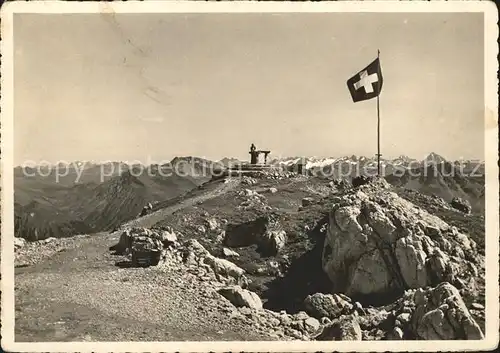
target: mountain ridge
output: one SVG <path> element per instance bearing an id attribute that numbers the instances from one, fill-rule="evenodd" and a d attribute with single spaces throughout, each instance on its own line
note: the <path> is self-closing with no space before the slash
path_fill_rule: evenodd
<path id="1" fill-rule="evenodd" d="M 216 162 L 203 158 L 191 156 L 174 157 L 170 162 L 162 165 L 126 165 L 121 162 L 107 162 L 101 165 L 95 164 L 86 166 L 79 178 L 75 167 L 65 175 L 58 178 L 56 169 L 41 176 L 34 173 L 35 168 L 29 169 L 30 176 L 24 175 L 19 167 L 14 170 L 15 190 L 16 235 L 31 238 L 39 238 L 45 231 L 47 236 L 57 237 L 110 229 L 137 216 L 148 203 L 164 203 L 200 186 L 210 180 L 216 168 L 229 167 L 242 163 L 238 159 L 226 157 Z M 448 162 L 441 156 L 432 152 L 421 162 L 404 155 L 390 161 L 383 158 L 383 170 L 386 180 L 391 184 L 398 187 L 416 190 L 428 195 L 436 195 L 448 201 L 456 197 L 467 199 L 475 210 L 484 210 L 484 164 L 469 161 L 463 164 Z M 311 177 L 350 180 L 365 171 L 373 174 L 376 170 L 375 158 L 351 155 L 337 158 L 323 159 L 312 157 L 307 161 L 305 171 Z M 274 159 L 270 164 L 277 167 L 292 170 L 304 159 L 297 157 L 290 159 Z M 478 176 L 471 175 L 475 169 L 479 170 Z"/>
<path id="2" fill-rule="evenodd" d="M 65 184 L 59 184 L 41 177 L 25 177 L 17 176 L 14 183 L 15 215 L 15 235 L 31 240 L 53 237 L 62 237 L 108 230 L 124 222 L 137 217 L 145 205 L 179 196 L 205 182 L 206 178 L 183 177 L 176 174 L 165 176 L 149 171 L 141 174 L 135 173 L 133 169 L 128 169 L 119 175 L 112 176 L 101 182 L 95 182 L 95 176 L 85 183 Z"/>

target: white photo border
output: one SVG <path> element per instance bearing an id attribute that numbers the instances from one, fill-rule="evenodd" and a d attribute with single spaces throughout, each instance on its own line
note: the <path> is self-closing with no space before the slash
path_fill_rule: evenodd
<path id="1" fill-rule="evenodd" d="M 316 352 L 340 351 L 369 352 L 394 351 L 469 351 L 490 350 L 499 346 L 499 218 L 498 121 L 497 60 L 498 16 L 494 1 L 371 1 L 279 2 L 225 1 L 217 2 L 177 1 L 78 2 L 48 1 L 14 2 L 4 3 L 1 9 L 1 204 L 1 234 L 2 238 L 1 257 L 1 295 L 2 348 L 7 351 L 24 352 L 102 352 L 137 351 L 160 352 Z M 241 341 L 219 342 L 212 341 L 200 342 L 14 342 L 14 237 L 13 160 L 13 15 L 20 13 L 58 14 L 83 13 L 244 13 L 242 12 L 263 13 L 279 12 L 283 13 L 346 12 L 396 13 L 401 12 L 475 12 L 484 14 L 484 42 L 485 125 L 486 201 L 486 237 L 485 241 L 486 265 L 486 320 L 485 339 L 477 341 L 348 341 L 282 341 L 272 342 Z"/>

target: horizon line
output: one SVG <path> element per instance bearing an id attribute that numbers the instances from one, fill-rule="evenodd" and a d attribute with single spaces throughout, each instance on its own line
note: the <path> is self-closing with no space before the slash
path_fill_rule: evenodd
<path id="1" fill-rule="evenodd" d="M 25 165 L 28 163 L 14 165 L 13 168 L 18 168 L 41 167 L 41 166 L 50 167 L 61 165 L 87 164 L 100 165 L 115 163 L 119 163 L 131 166 L 136 165 L 148 166 L 157 165 L 162 165 L 170 163 L 176 159 L 192 159 L 203 160 L 208 162 L 217 163 L 225 159 L 234 160 L 238 162 L 249 162 L 249 160 L 236 158 L 237 157 L 223 157 L 219 159 L 213 159 L 202 156 L 190 155 L 179 155 L 169 159 L 167 158 L 160 161 L 150 161 L 153 163 L 149 163 L 138 160 L 116 160 L 104 159 L 99 161 L 97 160 L 75 160 L 69 161 L 63 160 L 56 162 L 52 162 L 45 160 L 40 160 L 37 164 L 33 159 L 26 162 L 35 162 L 28 165 Z M 380 161 L 392 161 L 399 158 L 407 158 L 414 161 L 423 162 L 431 156 L 436 156 L 444 159 L 445 162 L 452 162 L 454 163 L 464 161 L 485 163 L 486 159 L 476 158 L 463 158 L 463 157 L 448 159 L 437 153 L 432 152 L 419 159 L 402 154 L 395 157 L 381 157 Z M 319 157 L 311 155 L 297 156 L 278 156 L 273 158 L 269 158 L 267 164 L 269 164 L 274 161 L 301 159 L 326 160 L 331 159 L 337 161 L 343 158 L 348 158 L 355 157 L 358 161 L 362 158 L 367 159 L 376 159 L 376 154 L 372 157 L 368 157 L 364 155 L 344 155 L 337 157 L 332 156 L 326 157 Z"/>

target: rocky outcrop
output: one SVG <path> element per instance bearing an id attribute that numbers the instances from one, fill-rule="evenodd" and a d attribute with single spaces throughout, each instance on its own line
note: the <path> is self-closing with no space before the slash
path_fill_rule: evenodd
<path id="1" fill-rule="evenodd" d="M 212 273 L 218 282 L 226 284 L 236 284 L 246 287 L 248 284 L 248 280 L 245 276 L 245 271 L 230 261 L 213 256 L 195 239 L 191 239 L 182 244 L 178 251 L 182 253 L 181 257 L 186 264 L 195 267 L 202 269 L 204 274 L 208 271 Z"/>
<path id="2" fill-rule="evenodd" d="M 465 234 L 441 219 L 422 209 L 394 193 L 383 179 L 370 179 L 366 183 L 343 189 L 332 186 L 331 207 L 327 222 L 322 221 L 315 226 L 325 238 L 321 260 L 323 269 L 332 282 L 325 286 L 305 288 L 300 297 L 293 305 L 299 312 L 274 312 L 263 308 L 263 300 L 268 293 L 258 277 L 271 276 L 278 278 L 287 276 L 289 249 L 281 254 L 286 242 L 286 234 L 279 220 L 289 226 L 290 220 L 277 213 L 254 212 L 249 214 L 267 214 L 242 224 L 228 224 L 225 219 L 202 214 L 203 232 L 195 231 L 189 235 L 198 239 L 179 242 L 173 229 L 130 229 L 123 234 L 123 244 L 129 244 L 139 236 L 146 237 L 162 248 L 162 260 L 159 266 L 173 266 L 175 272 L 189 275 L 207 288 L 203 293 L 215 296 L 225 307 L 229 316 L 238 318 L 278 339 L 323 340 L 392 340 L 479 339 L 484 337 L 481 329 L 484 323 L 477 313 L 484 310 L 481 297 L 475 298 L 470 294 L 482 272 L 484 259 L 478 254 L 475 243 Z M 255 244 L 262 257 L 279 254 L 276 258 L 266 259 L 266 266 L 247 266 L 249 250 L 254 257 Z M 234 194 L 245 201 L 265 203 L 266 198 L 253 190 L 247 189 Z M 451 211 L 450 204 L 446 203 L 448 213 L 458 217 L 461 213 Z M 311 283 L 307 277 L 305 282 L 299 281 L 299 285 L 307 286 Z M 314 260 L 321 256 L 314 250 Z M 325 291 L 321 294 L 307 291 Z M 464 301 L 472 308 L 469 312 Z M 444 205 L 436 204 L 437 209 Z"/>
<path id="3" fill-rule="evenodd" d="M 244 185 L 254 185 L 258 183 L 257 179 L 250 177 L 246 176 L 243 176 L 241 180 L 241 183 Z"/>
<path id="4" fill-rule="evenodd" d="M 330 294 L 316 293 L 306 297 L 304 303 L 305 308 L 307 313 L 313 317 L 319 319 L 326 317 L 331 319 L 339 317 L 342 314 L 346 314 L 350 312 L 353 308 L 353 306 L 350 302 L 350 298 L 343 296 L 342 297 L 336 294 Z"/>
<path id="5" fill-rule="evenodd" d="M 457 288 L 446 282 L 433 287 L 406 290 L 402 297 L 384 308 L 370 308 L 364 309 L 357 307 L 359 303 L 353 306 L 352 310 L 336 311 L 337 315 L 330 315 L 328 321 L 325 316 L 321 321 L 324 325 L 320 334 L 315 337 L 316 340 L 371 340 L 375 339 L 398 340 L 478 340 L 484 338 L 483 332 L 468 310 Z M 318 308 L 320 303 L 331 302 L 331 298 L 327 295 L 321 295 L 315 294 L 306 300 L 310 304 L 315 303 Z M 318 316 L 332 311 L 331 309 L 313 313 Z"/>
<path id="6" fill-rule="evenodd" d="M 185 262 L 198 262 L 210 254 L 196 239 L 190 239 L 184 243 L 183 251 L 184 255 L 184 258 Z"/>
<path id="7" fill-rule="evenodd" d="M 128 228 L 123 231 L 120 236 L 119 242 L 110 248 L 111 251 L 114 251 L 119 254 L 124 254 L 131 251 L 135 240 L 135 244 L 149 244 L 148 246 L 159 250 L 177 243 L 177 236 L 173 230 L 169 227 L 165 227 L 154 229 L 136 227 L 134 228 Z"/>
<path id="8" fill-rule="evenodd" d="M 237 193 L 237 198 L 241 201 L 237 208 L 243 210 L 252 210 L 267 211 L 272 208 L 268 205 L 267 198 L 263 195 L 259 193 L 254 190 L 249 189 L 245 189 Z"/>
<path id="9" fill-rule="evenodd" d="M 254 309 L 244 306 L 238 306 L 236 312 L 232 311 L 231 316 L 241 318 L 250 325 L 260 328 L 264 332 L 277 339 L 283 340 L 296 339 L 307 341 L 319 333 L 322 325 L 317 319 L 310 317 L 302 311 L 292 315 L 284 311 L 276 312 L 265 309 Z"/>
<path id="10" fill-rule="evenodd" d="M 206 220 L 207 226 L 210 232 L 211 231 L 215 231 L 219 228 L 219 224 L 216 218 L 210 218 Z"/>
<path id="11" fill-rule="evenodd" d="M 224 245 L 231 247 L 243 247 L 253 245 L 258 245 L 258 251 L 267 256 L 275 255 L 286 245 L 286 233 L 283 229 L 276 216 L 270 215 L 240 224 L 231 224 L 227 226 L 224 241 Z"/>
<path id="12" fill-rule="evenodd" d="M 323 328 L 323 332 L 314 338 L 317 340 L 323 340 L 321 341 L 330 340 L 356 341 L 362 339 L 362 333 L 361 328 L 357 319 L 355 315 L 344 315 L 337 319 L 332 322 Z"/>
<path id="13" fill-rule="evenodd" d="M 485 338 L 480 328 L 470 314 L 461 297 L 459 291 L 455 287 L 448 283 L 442 283 L 435 288 L 426 290 L 419 289 L 414 293 L 413 298 L 415 305 L 415 309 L 409 321 L 410 328 L 418 339 L 433 340 L 454 340 L 458 339 L 469 340 L 479 340 Z"/>
<path id="14" fill-rule="evenodd" d="M 204 257 L 204 263 L 209 265 L 211 267 L 218 279 L 222 277 L 235 279 L 237 282 L 241 280 L 244 275 L 245 271 L 233 263 L 225 259 L 218 258 L 209 254 Z"/>
<path id="15" fill-rule="evenodd" d="M 150 261 L 145 261 L 150 265 L 158 265 L 167 266 L 171 263 L 176 263 L 181 262 L 191 267 L 200 269 L 200 273 L 204 276 L 208 273 L 212 274 L 219 283 L 232 284 L 236 283 L 244 286 L 248 285 L 248 279 L 244 276 L 245 271 L 230 261 L 213 256 L 196 239 L 190 239 L 182 243 L 178 242 L 175 232 L 169 227 L 162 227 L 157 229 L 137 228 L 133 228 L 127 229 L 121 234 L 119 243 L 110 249 L 125 254 L 132 253 L 132 264 L 140 263 L 142 259 L 137 257 L 138 255 L 151 257 Z"/>
<path id="16" fill-rule="evenodd" d="M 454 197 L 450 203 L 451 206 L 457 210 L 458 210 L 466 214 L 470 214 L 472 210 L 472 209 L 471 205 L 469 201 L 458 197 Z"/>
<path id="17" fill-rule="evenodd" d="M 437 217 L 430 214 L 388 190 L 389 185 L 381 179 L 361 186 L 339 197 L 329 217 L 328 229 L 324 246 L 322 262 L 323 268 L 333 283 L 334 288 L 333 292 L 342 292 L 349 296 L 380 298 L 390 300 L 392 296 L 400 294 L 406 289 L 435 285 L 444 281 L 462 285 L 472 280 L 477 271 L 475 263 L 477 257 L 476 244 L 466 235 L 461 233 Z"/>

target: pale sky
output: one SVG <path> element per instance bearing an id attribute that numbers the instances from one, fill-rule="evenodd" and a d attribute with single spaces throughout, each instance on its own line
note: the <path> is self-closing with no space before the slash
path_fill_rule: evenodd
<path id="1" fill-rule="evenodd" d="M 376 152 L 376 100 L 353 103 L 346 85 L 348 79 L 375 59 L 379 47 L 384 84 L 380 99 L 382 126 L 382 155 L 388 158 L 404 154 L 419 159 L 433 151 L 447 158 L 484 158 L 483 14 L 319 13 L 313 14 L 115 14 L 15 15 L 14 37 L 15 51 L 15 165 L 28 161 L 120 160 L 163 161 L 176 156 L 192 155 L 214 159 L 229 157 L 248 159 L 248 147 L 253 141 L 259 149 L 272 150 L 271 158 L 281 156 L 326 156 L 358 155 L 373 156 Z"/>

